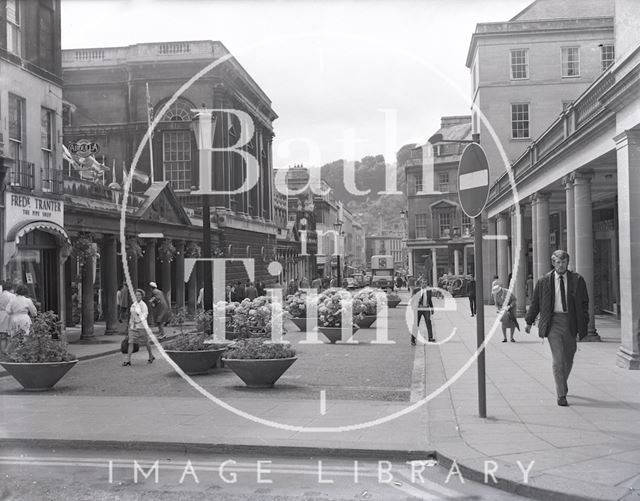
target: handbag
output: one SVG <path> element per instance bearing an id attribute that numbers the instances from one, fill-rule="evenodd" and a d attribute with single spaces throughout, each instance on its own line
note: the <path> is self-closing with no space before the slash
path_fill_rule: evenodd
<path id="1" fill-rule="evenodd" d="M 128 348 L 129 344 L 128 337 L 126 337 L 122 340 L 121 345 L 121 351 L 124 355 L 128 353 Z M 133 353 L 135 353 L 139 351 L 139 347 L 138 343 L 133 342 Z"/>

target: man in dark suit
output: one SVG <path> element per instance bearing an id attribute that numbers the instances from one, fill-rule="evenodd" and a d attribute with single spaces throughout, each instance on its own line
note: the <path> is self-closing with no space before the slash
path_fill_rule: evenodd
<path id="1" fill-rule="evenodd" d="M 421 289 L 414 291 L 414 295 L 418 292 L 419 296 L 417 307 L 417 320 L 416 329 L 419 328 L 421 319 L 424 318 L 428 333 L 428 342 L 435 342 L 432 329 L 431 316 L 433 312 L 432 292 L 423 282 Z M 416 337 L 412 332 L 411 339 L 411 343 L 414 347 L 416 344 Z"/>
<path id="2" fill-rule="evenodd" d="M 538 328 L 540 338 L 548 338 L 553 360 L 552 364 L 559 406 L 569 406 L 566 397 L 568 392 L 567 381 L 572 368 L 574 356 L 577 348 L 576 335 L 581 339 L 587 335 L 589 316 L 588 306 L 589 302 L 586 284 L 582 276 L 574 272 L 568 271 L 569 255 L 565 251 L 557 250 L 552 254 L 552 264 L 555 269 L 537 281 L 529 309 L 525 318 L 527 324 L 525 330 L 527 334 L 539 313 L 540 317 Z"/>

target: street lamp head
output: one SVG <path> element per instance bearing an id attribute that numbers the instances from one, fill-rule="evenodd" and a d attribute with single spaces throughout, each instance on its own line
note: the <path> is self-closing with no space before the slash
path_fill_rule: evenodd
<path id="1" fill-rule="evenodd" d="M 334 229 L 339 235 L 341 232 L 342 227 L 343 223 L 339 220 L 334 223 L 333 222 Z"/>

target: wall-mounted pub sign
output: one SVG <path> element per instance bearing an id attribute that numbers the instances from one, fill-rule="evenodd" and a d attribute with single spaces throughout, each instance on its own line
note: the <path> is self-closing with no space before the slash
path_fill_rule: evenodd
<path id="1" fill-rule="evenodd" d="M 100 146 L 99 144 L 88 139 L 81 139 L 73 143 L 70 143 L 68 146 L 69 152 L 78 156 L 86 158 L 92 155 L 96 155 L 100 150 Z"/>

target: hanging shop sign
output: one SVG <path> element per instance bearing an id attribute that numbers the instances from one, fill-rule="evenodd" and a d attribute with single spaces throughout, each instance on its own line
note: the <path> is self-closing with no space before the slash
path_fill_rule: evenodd
<path id="1" fill-rule="evenodd" d="M 94 155 L 100 152 L 100 146 L 99 144 L 88 139 L 81 139 L 73 143 L 69 143 L 68 148 L 71 153 L 84 158 Z"/>

